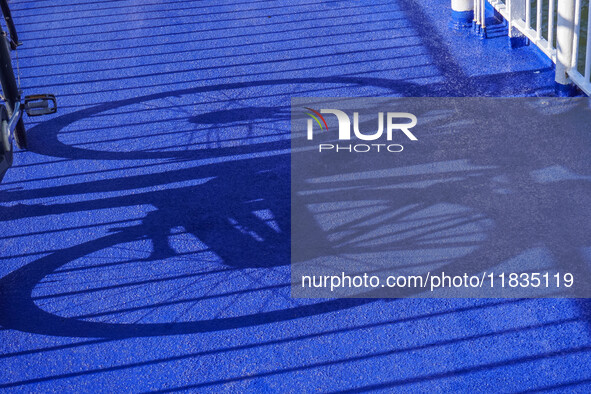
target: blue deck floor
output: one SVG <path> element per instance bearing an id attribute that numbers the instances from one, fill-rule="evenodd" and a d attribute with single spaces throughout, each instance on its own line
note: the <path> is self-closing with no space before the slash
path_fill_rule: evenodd
<path id="1" fill-rule="evenodd" d="M 289 298 L 289 105 L 292 96 L 543 96 L 552 94 L 553 72 L 548 62 L 527 47 L 510 50 L 502 25 L 493 26 L 489 40 L 449 29 L 449 1 L 407 0 L 315 1 L 79 0 L 47 1 L 13 0 L 13 15 L 24 44 L 18 52 L 24 92 L 52 92 L 59 96 L 59 114 L 35 123 L 29 118 L 30 150 L 16 153 L 15 164 L 0 186 L 0 388 L 28 391 L 95 392 L 199 389 L 236 391 L 330 391 L 391 388 L 413 391 L 515 391 L 541 389 L 591 391 L 591 304 L 580 300 L 350 300 L 319 302 Z M 245 242 L 244 231 L 256 228 L 259 237 Z"/>

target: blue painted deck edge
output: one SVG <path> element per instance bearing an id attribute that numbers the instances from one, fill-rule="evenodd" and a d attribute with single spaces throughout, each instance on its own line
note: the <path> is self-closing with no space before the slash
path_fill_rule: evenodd
<path id="1" fill-rule="evenodd" d="M 460 29 L 471 28 L 474 17 L 474 11 L 458 11 L 452 10 L 452 14 L 451 18 L 452 22 L 452 26 L 456 29 Z"/>

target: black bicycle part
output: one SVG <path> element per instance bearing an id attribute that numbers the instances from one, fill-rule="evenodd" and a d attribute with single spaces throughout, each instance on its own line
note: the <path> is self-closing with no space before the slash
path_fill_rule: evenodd
<path id="1" fill-rule="evenodd" d="M 0 0 L 0 8 L 3 14 L 10 36 L 10 45 L 13 51 L 14 50 L 23 43 L 19 42 L 18 36 L 7 0 Z"/>
<path id="2" fill-rule="evenodd" d="M 9 116 L 12 116 L 13 110 L 16 103 L 20 101 L 20 92 L 15 77 L 10 54 L 10 48 L 8 39 L 6 37 L 6 33 L 0 29 L 0 52 L 0 82 L 6 106 Z M 22 116 L 18 122 L 14 131 L 14 136 L 16 143 L 19 148 L 24 149 L 27 147 L 26 132 Z"/>
<path id="3" fill-rule="evenodd" d="M 37 94 L 25 96 L 24 103 L 25 112 L 26 112 L 28 116 L 39 116 L 51 114 L 57 112 L 57 102 L 56 97 L 52 94 Z"/>

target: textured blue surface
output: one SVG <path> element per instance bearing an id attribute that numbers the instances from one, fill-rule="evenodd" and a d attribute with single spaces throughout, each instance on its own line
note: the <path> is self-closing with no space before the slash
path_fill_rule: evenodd
<path id="1" fill-rule="evenodd" d="M 291 96 L 508 96 L 553 94 L 553 72 L 549 64 L 528 47 L 510 50 L 504 27 L 490 23 L 487 40 L 450 30 L 449 3 L 420 0 L 305 1 L 87 0 L 42 1 L 16 0 L 10 4 L 23 42 L 19 57 L 24 92 L 56 92 L 60 106 L 58 117 L 29 121 L 31 150 L 15 154 L 15 166 L 0 185 L 0 387 L 24 391 L 95 392 L 199 389 L 238 391 L 327 391 L 391 388 L 419 391 L 516 391 L 542 389 L 591 390 L 590 303 L 578 300 L 386 300 L 314 301 L 289 298 L 289 108 Z M 522 253 L 547 259 L 544 243 L 533 240 Z M 591 243 L 577 252 L 590 258 Z M 485 156 L 494 162 L 494 151 Z"/>
<path id="2" fill-rule="evenodd" d="M 452 10 L 451 16 L 454 27 L 458 28 L 462 28 L 471 27 L 474 19 L 474 11 L 458 11 Z"/>

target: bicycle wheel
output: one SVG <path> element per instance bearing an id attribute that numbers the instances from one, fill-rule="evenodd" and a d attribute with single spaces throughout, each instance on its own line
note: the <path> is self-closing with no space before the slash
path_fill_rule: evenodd
<path id="1" fill-rule="evenodd" d="M 4 99 L 6 103 L 6 108 L 9 116 L 11 117 L 16 103 L 20 101 L 20 94 L 14 73 L 10 53 L 10 45 L 4 32 L 1 33 L 5 36 L 0 41 L 0 82 L 2 89 Z M 14 131 L 15 142 L 19 148 L 23 149 L 27 148 L 26 130 L 21 116 Z"/>

